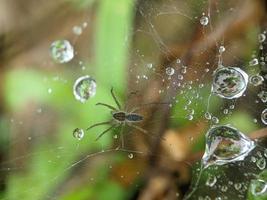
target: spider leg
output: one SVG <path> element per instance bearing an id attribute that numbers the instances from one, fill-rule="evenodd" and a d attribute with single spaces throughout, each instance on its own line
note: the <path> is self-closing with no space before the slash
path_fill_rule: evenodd
<path id="1" fill-rule="evenodd" d="M 118 125 L 116 124 L 113 125 L 101 133 L 96 139 L 96 141 L 100 139 L 103 135 Z"/>
<path id="2" fill-rule="evenodd" d="M 120 136 L 122 148 L 124 148 L 124 139 L 123 132 L 124 126 L 122 126 L 120 132 Z"/>
<path id="3" fill-rule="evenodd" d="M 94 124 L 86 129 L 88 132 L 88 130 L 97 126 L 109 124 L 112 122 L 110 121 L 106 121 L 108 122 L 103 122 Z"/>
<path id="4" fill-rule="evenodd" d="M 110 105 L 103 103 L 98 103 L 95 105 L 99 105 L 107 107 L 112 110 L 113 110 L 117 111 L 118 110 L 114 107 Z"/>
<path id="5" fill-rule="evenodd" d="M 111 90 L 111 94 L 115 102 L 120 110 L 121 110 L 121 106 L 114 93 L 113 88 L 112 86 Z"/>
<path id="6" fill-rule="evenodd" d="M 127 125 L 145 134 L 146 135 L 148 135 L 150 137 L 157 138 L 157 136 L 149 134 L 148 131 L 147 131 L 144 129 L 140 127 L 133 124 L 128 123 Z M 165 140 L 165 139 L 160 137 L 160 139 Z"/>

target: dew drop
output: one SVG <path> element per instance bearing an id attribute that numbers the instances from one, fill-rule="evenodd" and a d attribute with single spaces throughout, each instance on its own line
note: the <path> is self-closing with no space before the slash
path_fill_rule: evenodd
<path id="1" fill-rule="evenodd" d="M 248 80 L 248 76 L 244 71 L 239 68 L 229 67 L 223 67 L 218 69 L 214 72 L 213 79 L 212 88 L 212 92 L 220 97 L 228 99 L 238 98 L 242 96 L 245 91 L 247 87 Z"/>
<path id="2" fill-rule="evenodd" d="M 177 78 L 179 79 L 177 80 L 183 80 L 183 75 L 179 74 Z"/>
<path id="3" fill-rule="evenodd" d="M 265 158 L 259 158 L 256 162 L 257 167 L 261 170 L 265 169 L 266 165 L 266 161 Z"/>
<path id="4" fill-rule="evenodd" d="M 236 183 L 235 182 L 234 187 L 236 190 L 240 190 L 242 188 L 242 184 L 240 183 Z"/>
<path id="5" fill-rule="evenodd" d="M 252 59 L 249 63 L 250 66 L 254 66 L 259 64 L 259 62 L 257 58 L 253 58 L 255 59 Z"/>
<path id="6" fill-rule="evenodd" d="M 153 64 L 152 63 L 148 63 L 147 65 L 146 63 L 146 67 L 150 69 L 154 68 L 153 67 Z"/>
<path id="7" fill-rule="evenodd" d="M 264 42 L 266 38 L 265 34 L 262 34 L 262 33 L 258 35 L 258 40 L 260 43 Z"/>
<path id="8" fill-rule="evenodd" d="M 81 35 L 82 33 L 82 27 L 78 26 L 74 26 L 72 30 L 75 35 Z"/>
<path id="9" fill-rule="evenodd" d="M 207 111 L 204 115 L 204 117 L 208 120 L 210 120 L 212 117 L 210 113 L 208 112 Z"/>
<path id="10" fill-rule="evenodd" d="M 97 87 L 96 83 L 94 79 L 87 75 L 79 78 L 75 81 L 73 88 L 73 93 L 76 99 L 82 103 L 84 103 L 90 98 L 95 96 L 96 92 L 96 87 Z"/>
<path id="11" fill-rule="evenodd" d="M 170 67 L 167 67 L 166 69 L 166 73 L 168 76 L 172 76 L 175 72 L 174 68 Z"/>
<path id="12" fill-rule="evenodd" d="M 225 47 L 224 46 L 220 46 L 219 49 L 219 53 L 221 54 L 225 51 Z"/>
<path id="13" fill-rule="evenodd" d="M 118 135 L 116 134 L 112 137 L 115 139 L 119 138 L 118 137 Z"/>
<path id="14" fill-rule="evenodd" d="M 225 185 L 224 184 L 221 188 L 222 193 L 223 192 L 226 192 L 228 189 L 229 188 Z"/>
<path id="15" fill-rule="evenodd" d="M 263 110 L 261 114 L 261 120 L 266 126 L 267 124 L 267 108 Z M 267 150 L 266 152 L 266 158 L 267 156 Z"/>
<path id="16" fill-rule="evenodd" d="M 216 176 L 211 176 L 213 175 L 209 176 L 206 182 L 206 185 L 210 187 L 212 187 L 216 184 L 217 180 Z"/>
<path id="17" fill-rule="evenodd" d="M 261 91 L 258 95 L 258 96 L 264 104 L 265 103 L 267 102 L 267 92 L 265 91 Z"/>
<path id="18" fill-rule="evenodd" d="M 206 16 L 202 16 L 200 19 L 200 24 L 204 26 L 208 25 L 209 21 L 209 18 Z"/>
<path id="19" fill-rule="evenodd" d="M 257 196 L 262 197 L 266 197 L 263 199 L 266 199 L 267 195 L 267 170 L 265 170 L 259 174 L 256 179 L 252 180 L 250 186 L 249 191 L 250 189 L 250 193 L 254 196 L 259 197 Z"/>
<path id="20" fill-rule="evenodd" d="M 133 153 L 129 153 L 128 156 L 131 160 L 134 156 Z"/>
<path id="21" fill-rule="evenodd" d="M 79 140 L 81 140 L 84 136 L 84 130 L 82 129 L 77 128 L 75 129 L 74 129 L 73 133 L 73 137 Z"/>
<path id="22" fill-rule="evenodd" d="M 57 40 L 52 43 L 50 47 L 50 54 L 53 60 L 58 63 L 66 63 L 70 61 L 74 56 L 74 50 L 72 46 L 69 41 L 65 40 Z"/>
<path id="23" fill-rule="evenodd" d="M 214 126 L 207 132 L 206 137 L 206 142 L 205 153 L 202 159 L 204 166 L 208 166 L 212 164 L 216 164 L 221 165 L 231 162 L 243 160 L 246 156 L 255 146 L 254 142 L 247 137 L 242 133 L 236 129 L 227 125 L 223 125 L 221 126 Z"/>
<path id="24" fill-rule="evenodd" d="M 267 149 L 265 149 L 264 151 L 264 155 L 267 159 Z"/>
<path id="25" fill-rule="evenodd" d="M 264 78 L 260 75 L 252 75 L 254 76 L 250 76 L 249 80 L 250 84 L 255 85 L 253 86 L 258 86 L 262 84 L 264 80 Z"/>
<path id="26" fill-rule="evenodd" d="M 217 117 L 213 116 L 211 120 L 212 120 L 213 123 L 218 124 L 219 123 L 219 119 Z"/>

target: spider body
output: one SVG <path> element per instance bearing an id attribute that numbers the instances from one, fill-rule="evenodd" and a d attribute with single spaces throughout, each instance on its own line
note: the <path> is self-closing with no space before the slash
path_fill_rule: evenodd
<path id="1" fill-rule="evenodd" d="M 110 109 L 111 109 L 112 120 L 95 124 L 87 128 L 87 130 L 88 130 L 94 127 L 102 125 L 111 125 L 108 129 L 104 130 L 97 138 L 96 140 L 97 140 L 110 130 L 117 127 L 122 127 L 120 134 L 120 137 L 122 141 L 122 147 L 124 146 L 124 142 L 122 132 L 124 124 L 135 129 L 141 132 L 150 136 L 147 131 L 140 127 L 134 124 L 135 123 L 141 122 L 145 119 L 143 118 L 145 117 L 135 112 L 140 109 L 140 107 L 136 108 L 133 110 L 129 112 L 126 110 L 122 110 L 121 106 L 113 92 L 113 87 L 111 90 L 111 94 L 115 103 L 116 103 L 117 107 L 117 108 L 111 105 L 104 103 L 98 103 L 95 105 L 99 105 L 104 106 Z"/>
<path id="2" fill-rule="evenodd" d="M 143 121 L 144 117 L 143 116 L 136 113 L 128 113 L 130 114 L 126 114 L 126 121 L 134 123 L 136 122 L 140 122 Z"/>
<path id="3" fill-rule="evenodd" d="M 119 122 L 125 122 L 126 120 L 127 113 L 126 115 L 126 113 L 122 111 L 117 111 L 119 112 L 113 112 L 112 115 L 113 119 L 114 119 Z"/>

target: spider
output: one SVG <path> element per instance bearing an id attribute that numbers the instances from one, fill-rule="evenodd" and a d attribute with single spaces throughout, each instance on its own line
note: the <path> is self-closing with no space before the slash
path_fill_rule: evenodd
<path id="1" fill-rule="evenodd" d="M 100 105 L 106 107 L 111 110 L 112 119 L 109 121 L 94 124 L 86 129 L 87 131 L 93 128 L 98 126 L 110 124 L 111 126 L 107 129 L 102 132 L 96 139 L 96 141 L 98 140 L 105 134 L 112 129 L 117 127 L 121 127 L 120 137 L 122 143 L 122 147 L 124 147 L 124 139 L 122 135 L 123 129 L 124 126 L 127 125 L 145 134 L 150 136 L 147 131 L 140 127 L 136 125 L 135 124 L 135 123 L 142 122 L 144 118 L 143 116 L 135 112 L 141 107 L 136 108 L 129 112 L 128 113 L 127 109 L 123 110 L 121 106 L 114 93 L 113 88 L 111 88 L 111 95 L 113 99 L 117 106 L 117 108 L 111 105 L 109 105 L 105 103 L 98 103 L 95 105 Z"/>

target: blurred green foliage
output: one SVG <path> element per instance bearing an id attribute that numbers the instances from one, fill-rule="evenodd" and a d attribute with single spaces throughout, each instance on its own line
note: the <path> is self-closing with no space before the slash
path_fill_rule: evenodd
<path id="1" fill-rule="evenodd" d="M 28 69 L 12 70 L 5 75 L 5 100 L 9 110 L 15 112 L 25 109 L 30 102 L 34 102 L 40 105 L 48 105 L 58 111 L 57 131 L 55 134 L 55 140 L 51 141 L 51 138 L 46 138 L 32 149 L 33 154 L 27 160 L 28 170 L 23 173 L 15 173 L 10 176 L 8 180 L 8 192 L 4 197 L 8 199 L 22 199 L 33 200 L 46 198 L 49 194 L 53 196 L 56 189 L 68 176 L 72 169 L 72 164 L 81 159 L 79 156 L 93 152 L 106 147 L 111 141 L 112 135 L 108 134 L 101 139 L 101 144 L 95 142 L 96 134 L 100 132 L 101 128 L 95 130 L 86 135 L 84 140 L 77 142 L 72 135 L 72 130 L 77 127 L 83 127 L 100 121 L 104 121 L 109 117 L 108 112 L 103 109 L 94 106 L 96 102 L 103 101 L 107 103 L 113 103 L 109 91 L 112 86 L 116 87 L 116 92 L 122 96 L 126 87 L 126 79 L 128 48 L 130 40 L 126 40 L 130 35 L 130 29 L 132 22 L 134 7 L 134 3 L 130 0 L 99 0 L 97 6 L 97 21 L 95 31 L 96 45 L 95 43 L 96 55 L 95 66 L 89 66 L 96 69 L 94 76 L 98 82 L 96 98 L 91 99 L 87 104 L 82 104 L 74 100 L 72 93 L 72 85 L 76 77 L 62 73 L 61 76 L 68 80 L 67 84 L 52 80 L 52 74 L 32 69 Z M 62 199 L 87 199 L 93 197 L 93 199 L 104 200 L 111 196 L 118 200 L 123 199 L 124 193 L 122 187 L 110 180 L 109 182 L 89 183 L 74 191 Z M 74 1 L 79 6 L 87 6 L 92 4 L 93 0 Z M 96 171 L 102 178 L 107 179 L 107 173 Z M 52 90 L 51 94 L 47 94 L 50 87 Z M 105 193 L 100 193 L 105 187 Z"/>

